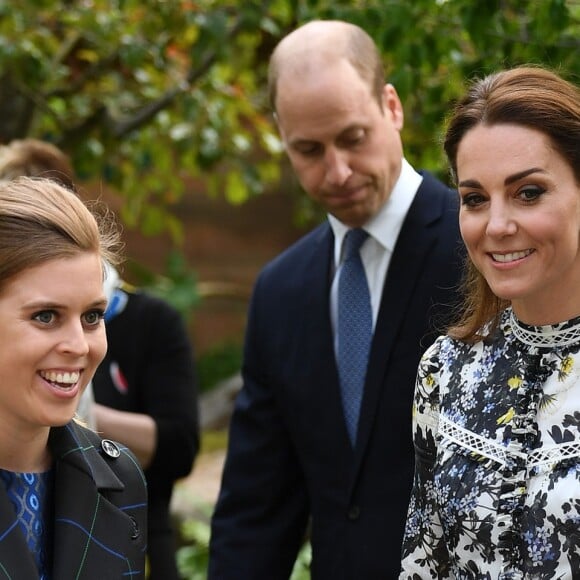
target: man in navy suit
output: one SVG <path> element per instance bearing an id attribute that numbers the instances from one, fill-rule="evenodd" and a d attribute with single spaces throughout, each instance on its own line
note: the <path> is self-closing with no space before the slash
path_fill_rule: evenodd
<path id="1" fill-rule="evenodd" d="M 400 134 L 403 124 L 403 109 L 395 88 L 384 81 L 380 56 L 370 37 L 357 26 L 338 21 L 314 21 L 295 30 L 279 43 L 271 58 L 269 76 L 271 100 L 288 157 L 304 190 L 328 212 L 328 220 L 268 264 L 258 278 L 250 306 L 243 367 L 244 384 L 236 402 L 220 496 L 212 520 L 209 574 L 211 580 L 273 580 L 289 578 L 299 548 L 307 537 L 312 544 L 312 579 L 317 580 L 389 580 L 399 576 L 401 542 L 413 472 L 411 408 L 417 366 L 421 353 L 435 339 L 455 302 L 462 254 L 457 217 L 457 195 L 426 172 L 417 173 L 405 159 Z M 336 354 L 338 320 L 337 291 L 345 236 L 351 228 L 362 228 L 369 234 L 360 251 L 370 293 L 373 334 L 356 433 L 349 437 L 343 408 Z"/>

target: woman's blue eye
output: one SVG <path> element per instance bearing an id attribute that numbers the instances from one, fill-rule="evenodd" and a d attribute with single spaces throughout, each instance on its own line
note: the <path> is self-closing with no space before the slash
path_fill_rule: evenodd
<path id="1" fill-rule="evenodd" d="M 55 313 L 52 311 L 46 310 L 48 311 L 42 311 L 38 313 L 36 313 L 33 317 L 33 319 L 44 324 L 49 324 L 54 321 Z"/>
<path id="2" fill-rule="evenodd" d="M 104 310 L 95 310 L 88 312 L 84 315 L 85 321 L 88 325 L 95 325 L 99 324 L 104 317 Z"/>

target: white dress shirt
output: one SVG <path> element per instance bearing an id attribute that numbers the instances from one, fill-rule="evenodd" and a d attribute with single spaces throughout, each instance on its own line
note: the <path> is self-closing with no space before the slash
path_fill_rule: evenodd
<path id="1" fill-rule="evenodd" d="M 405 218 L 423 178 L 413 168 L 404 158 L 400 175 L 388 199 L 378 213 L 368 222 L 362 228 L 369 233 L 369 237 L 363 244 L 360 250 L 361 256 L 367 279 L 370 294 L 373 319 L 373 330 L 376 323 L 386 275 L 394 248 Z M 334 339 L 335 352 L 337 352 L 337 339 L 338 281 L 340 274 L 343 241 L 349 228 L 329 213 L 328 218 L 335 237 L 334 252 L 334 261 L 335 273 L 331 289 L 331 317 Z"/>

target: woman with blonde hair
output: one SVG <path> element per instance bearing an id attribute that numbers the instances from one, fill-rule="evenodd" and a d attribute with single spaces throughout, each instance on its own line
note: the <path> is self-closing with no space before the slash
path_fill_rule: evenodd
<path id="1" fill-rule="evenodd" d="M 142 472 L 133 454 L 124 446 L 101 437 L 73 420 L 79 399 L 106 352 L 106 340 L 103 317 L 107 302 L 103 292 L 103 261 L 118 262 L 119 237 L 112 221 L 92 213 L 73 192 L 48 179 L 22 177 L 0 184 L 0 568 L 8 578 L 66 579 L 143 578 L 146 541 L 146 488 Z"/>

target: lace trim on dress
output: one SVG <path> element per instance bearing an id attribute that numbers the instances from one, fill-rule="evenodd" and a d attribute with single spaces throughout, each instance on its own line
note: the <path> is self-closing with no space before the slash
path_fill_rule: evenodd
<path id="1" fill-rule="evenodd" d="M 512 463 L 517 458 L 525 460 L 528 469 L 540 466 L 552 464 L 571 459 L 580 459 L 580 442 L 569 442 L 540 448 L 527 453 L 520 452 L 483 437 L 454 423 L 442 415 L 440 419 L 439 430 L 443 440 L 454 443 L 460 447 L 494 461 L 505 467 Z"/>
<path id="2" fill-rule="evenodd" d="M 519 321 L 518 321 L 512 309 L 510 316 L 510 321 L 512 330 L 517 339 L 523 343 L 535 347 L 565 347 L 580 342 L 580 319 L 577 318 L 569 322 L 550 325 L 533 327 L 529 326 L 525 326 Z"/>

